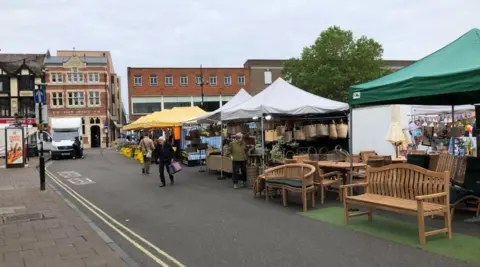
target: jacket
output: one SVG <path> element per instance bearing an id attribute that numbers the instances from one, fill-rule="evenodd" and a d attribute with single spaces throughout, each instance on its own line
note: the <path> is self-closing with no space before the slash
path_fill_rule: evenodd
<path id="1" fill-rule="evenodd" d="M 247 160 L 246 151 L 246 147 L 245 142 L 241 141 L 233 140 L 230 145 L 229 148 L 229 153 L 232 157 L 232 160 L 235 161 L 243 161 Z"/>
<path id="2" fill-rule="evenodd" d="M 162 145 L 158 144 L 155 149 L 155 154 L 157 158 L 161 162 L 167 163 L 171 162 L 174 156 L 174 151 L 172 146 L 167 142 L 166 142 Z"/>
<path id="3" fill-rule="evenodd" d="M 148 152 L 153 152 L 155 148 L 153 141 L 149 138 L 148 137 L 144 137 L 140 142 L 139 147 L 142 152 L 143 155 L 146 156 Z"/>

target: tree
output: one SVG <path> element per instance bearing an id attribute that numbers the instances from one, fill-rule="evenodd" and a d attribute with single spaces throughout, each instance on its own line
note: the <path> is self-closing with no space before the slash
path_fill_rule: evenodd
<path id="1" fill-rule="evenodd" d="M 344 30 L 337 26 L 333 26 L 322 32 L 313 45 L 304 48 L 300 58 L 292 58 L 284 62 L 283 72 L 283 76 L 286 80 L 290 80 L 292 84 L 298 87 L 320 96 L 339 101 L 347 102 L 348 88 L 352 85 L 369 81 L 377 78 L 391 72 L 388 68 L 386 68 L 382 59 L 383 53 L 382 45 L 372 39 L 365 36 L 355 39 L 352 32 Z"/>

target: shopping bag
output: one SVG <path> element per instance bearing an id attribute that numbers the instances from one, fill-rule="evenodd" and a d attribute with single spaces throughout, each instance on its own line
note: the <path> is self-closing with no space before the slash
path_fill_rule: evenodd
<path id="1" fill-rule="evenodd" d="M 182 167 L 180 163 L 178 162 L 172 162 L 169 167 L 170 169 L 170 173 L 173 174 L 174 174 L 182 170 Z"/>

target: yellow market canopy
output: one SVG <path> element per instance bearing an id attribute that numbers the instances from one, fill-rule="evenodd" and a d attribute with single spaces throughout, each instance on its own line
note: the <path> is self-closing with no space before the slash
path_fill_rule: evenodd
<path id="1" fill-rule="evenodd" d="M 184 121 L 190 118 L 199 116 L 208 113 L 196 106 L 193 107 L 175 107 L 170 110 L 164 110 L 160 112 L 156 112 L 152 114 L 147 120 L 142 121 L 143 128 L 159 128 L 181 126 Z"/>
<path id="2" fill-rule="evenodd" d="M 141 123 L 147 119 L 147 116 L 152 115 L 150 114 L 141 117 L 135 121 L 129 124 L 124 126 L 123 129 L 124 130 L 126 131 L 133 130 L 141 129 Z"/>

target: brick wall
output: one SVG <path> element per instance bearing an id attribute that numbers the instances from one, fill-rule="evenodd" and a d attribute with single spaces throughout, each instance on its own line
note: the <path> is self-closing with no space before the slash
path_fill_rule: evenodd
<path id="1" fill-rule="evenodd" d="M 195 84 L 195 76 L 200 74 L 200 68 L 132 68 L 128 67 L 128 106 L 131 121 L 137 119 L 139 116 L 132 115 L 132 106 L 131 97 L 136 96 L 201 96 L 201 87 Z M 249 83 L 249 73 L 248 68 L 203 68 L 204 96 L 234 95 L 242 88 L 250 92 Z M 150 76 L 155 75 L 158 77 L 158 86 L 150 86 Z M 210 75 L 217 75 L 217 85 L 215 86 L 208 84 Z M 142 86 L 134 86 L 134 76 L 142 76 Z M 173 76 L 173 85 L 165 85 L 165 78 L 168 74 Z M 231 86 L 224 86 L 224 75 L 231 75 Z M 188 78 L 188 85 L 180 85 L 180 77 L 185 74 Z M 238 85 L 238 76 L 242 74 L 245 78 L 245 85 Z"/>

